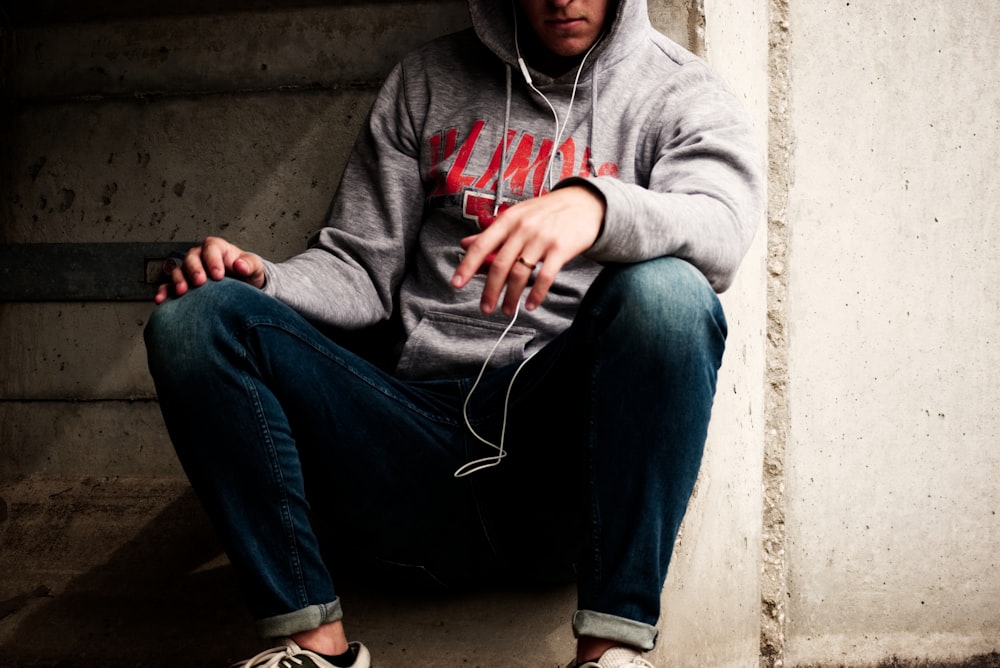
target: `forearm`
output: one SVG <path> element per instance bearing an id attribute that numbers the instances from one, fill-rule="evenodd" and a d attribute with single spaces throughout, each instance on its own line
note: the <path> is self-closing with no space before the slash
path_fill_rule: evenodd
<path id="1" fill-rule="evenodd" d="M 630 263 L 665 256 L 675 256 L 689 261 L 703 273 L 717 291 L 721 292 L 728 287 L 753 238 L 760 213 L 759 197 L 753 188 L 739 187 L 728 190 L 727 195 L 692 193 L 662 193 L 612 179 L 600 178 L 589 181 L 601 191 L 608 205 L 601 234 L 586 256 L 596 261 Z"/>

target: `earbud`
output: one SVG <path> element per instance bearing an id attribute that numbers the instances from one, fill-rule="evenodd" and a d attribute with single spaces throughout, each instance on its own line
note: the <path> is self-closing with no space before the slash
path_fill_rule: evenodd
<path id="1" fill-rule="evenodd" d="M 529 86 L 533 85 L 533 82 L 529 72 L 523 58 L 518 57 L 518 63 L 523 76 Z"/>

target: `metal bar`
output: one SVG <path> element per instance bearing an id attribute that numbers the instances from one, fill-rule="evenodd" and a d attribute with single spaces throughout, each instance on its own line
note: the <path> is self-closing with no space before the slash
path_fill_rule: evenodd
<path id="1" fill-rule="evenodd" d="M 173 254 L 183 253 L 198 242 L 164 242 L 124 243 L 61 243 L 0 245 L 0 302 L 84 301 L 144 301 L 153 297 L 159 284 L 166 278 L 162 270 L 163 262 Z"/>

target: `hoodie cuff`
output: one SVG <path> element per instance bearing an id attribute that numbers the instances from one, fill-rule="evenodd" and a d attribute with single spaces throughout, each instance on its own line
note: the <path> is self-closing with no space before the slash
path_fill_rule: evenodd
<path id="1" fill-rule="evenodd" d="M 601 221 L 601 225 L 594 243 L 591 248 L 597 245 L 601 240 L 604 234 L 608 212 L 608 197 L 596 181 L 596 177 L 589 178 L 573 176 L 565 179 L 556 184 L 553 190 L 557 190 L 572 186 L 583 186 L 596 195 L 604 202 L 605 208 L 604 216 Z"/>
<path id="2" fill-rule="evenodd" d="M 272 296 L 276 296 L 277 290 L 275 283 L 274 277 L 277 270 L 277 264 L 269 260 L 262 258 L 264 273 L 264 283 L 261 289 L 264 293 Z"/>

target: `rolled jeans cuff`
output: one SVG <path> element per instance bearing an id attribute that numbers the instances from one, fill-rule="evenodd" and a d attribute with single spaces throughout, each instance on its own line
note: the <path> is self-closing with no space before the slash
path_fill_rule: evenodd
<path id="1" fill-rule="evenodd" d="M 343 618 L 343 613 L 339 597 L 334 599 L 331 603 L 314 605 L 289 613 L 257 620 L 256 627 L 258 634 L 263 638 L 287 637 L 294 634 L 315 629 L 326 623 L 337 621 Z"/>
<path id="2" fill-rule="evenodd" d="M 658 635 L 658 629 L 654 626 L 633 620 L 604 613 L 587 610 L 577 610 L 574 614 L 572 624 L 574 635 L 577 639 L 582 636 L 598 638 L 621 643 L 625 645 L 648 651 L 653 649 Z"/>

